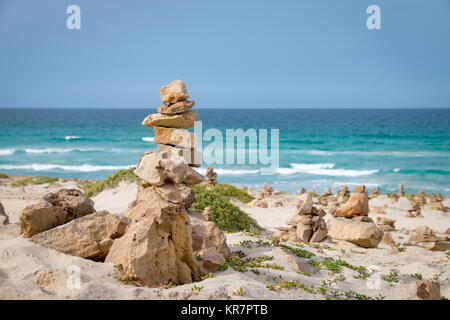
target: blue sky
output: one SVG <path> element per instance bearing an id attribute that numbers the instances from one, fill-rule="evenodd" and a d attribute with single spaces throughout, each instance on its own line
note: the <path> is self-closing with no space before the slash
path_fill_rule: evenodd
<path id="1" fill-rule="evenodd" d="M 0 108 L 35 107 L 108 108 L 131 107 L 156 108 L 161 104 L 158 91 L 161 86 L 175 79 L 183 79 L 198 108 L 279 107 L 327 108 L 340 107 L 450 107 L 450 0 L 306 0 L 302 1 L 248 0 L 207 1 L 155 0 L 112 1 L 100 0 L 0 0 Z M 81 30 L 67 30 L 66 25 L 66 9 L 71 3 L 81 7 Z M 366 29 L 366 8 L 372 4 L 380 5 L 382 30 Z"/>

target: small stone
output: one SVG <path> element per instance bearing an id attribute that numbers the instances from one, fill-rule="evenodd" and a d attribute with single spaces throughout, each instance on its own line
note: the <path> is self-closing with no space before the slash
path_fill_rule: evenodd
<path id="1" fill-rule="evenodd" d="M 197 111 L 193 110 L 185 113 L 174 115 L 165 115 L 157 113 L 158 114 L 151 114 L 144 119 L 142 123 L 143 126 L 153 127 L 157 126 L 162 127 L 171 127 L 176 128 L 187 129 L 193 127 L 195 123 L 198 119 L 198 115 Z"/>
<path id="2" fill-rule="evenodd" d="M 335 217 L 351 217 L 357 215 L 362 215 L 367 216 L 369 212 L 368 202 L 368 198 L 367 193 L 353 193 L 350 197 L 346 203 L 335 212 Z"/>
<path id="3" fill-rule="evenodd" d="M 309 238 L 310 239 L 313 232 L 312 228 L 309 226 L 305 225 L 301 223 L 298 223 L 296 229 L 296 233 L 297 239 L 298 239 L 305 242 L 309 242 Z"/>
<path id="4" fill-rule="evenodd" d="M 203 210 L 203 215 L 206 221 L 211 221 L 213 220 L 213 216 L 212 211 L 210 207 L 205 207 L 204 212 Z"/>
<path id="5" fill-rule="evenodd" d="M 157 110 L 160 113 L 164 115 L 175 115 L 184 113 L 189 111 L 189 109 L 193 107 L 196 103 L 193 101 L 192 101 L 187 100 L 183 101 L 172 104 L 169 106 L 164 105 L 159 107 Z"/>
<path id="6" fill-rule="evenodd" d="M 312 194 L 308 192 L 303 194 L 299 197 L 299 201 L 297 205 L 297 213 L 300 214 L 310 214 L 313 207 L 313 205 Z"/>
<path id="7" fill-rule="evenodd" d="M 164 104 L 168 106 L 172 103 L 176 103 L 176 102 L 185 100 L 190 97 L 189 96 L 188 92 L 187 94 L 186 86 L 184 82 L 180 80 L 174 80 L 169 84 L 165 86 L 164 86 L 159 90 L 161 98 Z"/>
<path id="8" fill-rule="evenodd" d="M 1 202 L 0 203 L 0 225 L 5 225 L 9 224 L 9 219 L 7 215 Z"/>

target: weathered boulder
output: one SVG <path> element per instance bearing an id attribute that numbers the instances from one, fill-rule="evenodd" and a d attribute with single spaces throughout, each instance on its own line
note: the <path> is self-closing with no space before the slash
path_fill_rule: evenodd
<path id="1" fill-rule="evenodd" d="M 182 203 L 173 203 L 165 199 L 157 192 L 155 187 L 141 186 L 138 192 L 136 204 L 129 212 L 132 222 L 128 227 L 124 235 L 114 242 L 105 261 L 120 264 L 125 275 L 131 279 L 138 280 L 144 284 L 150 286 L 164 284 L 169 282 L 176 283 L 189 283 L 199 279 L 199 267 L 192 248 L 192 230 L 189 218 Z"/>
<path id="2" fill-rule="evenodd" d="M 154 143 L 167 145 L 178 146 L 182 148 L 191 149 L 195 149 L 196 143 L 196 138 L 194 133 L 191 133 L 183 129 L 173 128 L 169 128 L 157 126 L 153 127 L 155 135 L 154 139 Z"/>
<path id="3" fill-rule="evenodd" d="M 157 186 L 161 186 L 166 182 L 172 182 L 176 184 L 184 183 L 189 184 L 196 184 L 201 182 L 205 179 L 199 173 L 194 170 L 180 157 L 175 156 L 168 151 L 157 153 L 146 152 L 139 161 L 137 167 L 134 172 L 138 176 L 150 184 Z"/>
<path id="4" fill-rule="evenodd" d="M 260 200 L 255 199 L 248 203 L 247 202 L 247 207 L 251 207 L 249 208 L 255 207 L 268 208 L 268 204 L 266 200 L 262 199 L 263 200 Z"/>
<path id="5" fill-rule="evenodd" d="M 1 202 L 0 203 L 0 225 L 4 225 L 9 224 L 9 219 L 7 215 Z"/>
<path id="6" fill-rule="evenodd" d="M 25 207 L 20 214 L 19 218 L 21 226 L 21 230 L 24 237 L 28 238 L 34 235 L 81 217 L 95 212 L 93 201 L 85 196 L 81 191 L 74 189 L 62 189 L 54 193 L 50 193 L 44 196 L 38 203 Z"/>
<path id="7" fill-rule="evenodd" d="M 166 105 L 169 106 L 170 104 L 185 100 L 189 98 L 189 94 L 187 92 L 186 86 L 184 82 L 180 80 L 174 80 L 169 84 L 165 86 L 164 86 L 159 90 L 162 102 Z"/>
<path id="8" fill-rule="evenodd" d="M 30 241 L 48 248 L 67 254 L 97 261 L 103 261 L 108 253 L 115 239 L 123 235 L 129 222 L 127 219 L 119 216 L 113 215 L 106 211 L 100 211 L 82 217 L 65 224 L 40 233 L 30 238 Z"/>
<path id="9" fill-rule="evenodd" d="M 192 232 L 193 250 L 197 252 L 201 259 L 199 263 L 202 272 L 205 273 L 213 272 L 217 271 L 218 266 L 226 263 L 226 258 L 229 257 L 231 252 L 226 243 L 226 238 L 222 231 L 211 221 L 207 221 L 202 214 L 189 211 L 189 217 L 192 227 Z"/>
<path id="10" fill-rule="evenodd" d="M 156 114 L 151 114 L 144 119 L 142 123 L 143 126 L 153 127 L 157 126 L 162 127 L 171 127 L 184 129 L 188 129 L 194 126 L 195 123 L 198 119 L 198 114 L 196 110 L 192 110 L 181 114 L 173 115 L 166 115 L 158 113 Z"/>
<path id="11" fill-rule="evenodd" d="M 365 248 L 373 248 L 377 247 L 383 236 L 383 232 L 377 227 L 375 223 L 361 221 L 357 221 L 349 219 L 341 218 L 335 218 L 329 222 L 328 227 L 328 234 L 334 239 L 340 240 L 344 240 Z"/>
<path id="12" fill-rule="evenodd" d="M 344 205 L 337 209 L 335 213 L 335 217 L 350 217 L 358 215 L 362 215 L 367 216 L 369 212 L 368 199 L 367 193 L 356 193 L 352 194 L 348 200 Z"/>
<path id="13" fill-rule="evenodd" d="M 417 281 L 415 285 L 416 293 L 416 294 L 420 299 L 427 300 L 440 300 L 441 298 L 440 289 L 440 285 L 438 281 L 427 280 L 423 280 L 421 281 Z"/>

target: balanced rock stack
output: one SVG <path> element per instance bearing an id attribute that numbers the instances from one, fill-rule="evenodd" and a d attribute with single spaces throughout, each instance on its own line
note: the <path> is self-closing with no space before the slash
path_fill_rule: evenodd
<path id="1" fill-rule="evenodd" d="M 447 210 L 445 206 L 444 206 L 442 202 L 443 200 L 442 196 L 440 194 L 436 195 L 435 196 L 434 194 L 430 196 L 429 203 L 429 209 L 432 210 L 436 210 L 446 212 Z"/>
<path id="2" fill-rule="evenodd" d="M 368 197 L 365 185 L 355 187 L 354 193 L 353 193 L 345 204 L 336 210 L 334 214 L 335 219 L 329 222 L 328 228 L 329 230 L 329 235 L 334 239 L 347 241 L 362 247 L 369 248 L 377 247 L 383 236 L 383 231 L 374 223 L 372 219 L 368 217 L 369 210 L 368 201 Z"/>
<path id="3" fill-rule="evenodd" d="M 326 224 L 323 218 L 327 213 L 322 209 L 317 209 L 313 204 L 312 194 L 308 192 L 300 196 L 300 199 L 297 205 L 297 210 L 293 217 L 286 223 L 292 227 L 289 231 L 289 240 L 294 242 L 298 241 L 311 242 L 319 242 L 325 239 L 328 233 Z"/>
<path id="4" fill-rule="evenodd" d="M 202 184 L 206 186 L 215 186 L 217 183 L 216 179 L 217 177 L 217 173 L 215 172 L 214 171 L 212 167 L 207 167 L 206 172 L 206 179 Z"/>
<path id="5" fill-rule="evenodd" d="M 9 219 L 7 215 L 1 202 L 0 203 L 0 225 L 4 225 L 9 224 Z"/>
<path id="6" fill-rule="evenodd" d="M 426 226 L 418 226 L 410 236 L 409 241 L 409 245 L 414 245 L 422 247 L 429 250 L 436 251 L 445 251 L 450 250 L 450 238 L 446 236 L 437 236 L 433 230 Z"/>
<path id="7" fill-rule="evenodd" d="M 398 196 L 400 197 L 405 196 L 404 187 L 404 186 L 405 185 L 401 184 L 400 183 Z"/>
<path id="8" fill-rule="evenodd" d="M 184 159 L 168 151 L 154 153 L 150 151 L 143 154 L 134 173 L 143 180 L 138 190 L 137 197 L 128 213 L 131 222 L 123 236 L 114 242 L 105 261 L 121 265 L 123 272 L 128 278 L 149 286 L 160 285 L 170 282 L 175 283 L 189 283 L 200 278 L 200 269 L 193 251 L 192 228 L 186 209 L 195 201 L 194 191 L 187 185 L 201 183 L 205 179 L 189 166 Z"/>
<path id="9" fill-rule="evenodd" d="M 158 108 L 158 113 L 147 116 L 142 123 L 143 126 L 153 127 L 155 133 L 154 142 L 158 144 L 157 148 L 157 152 L 168 151 L 184 158 L 190 166 L 200 167 L 201 163 L 201 154 L 195 150 L 196 136 L 186 130 L 193 127 L 198 119 L 198 114 L 196 110 L 190 110 L 196 102 L 187 100 L 189 96 L 184 82 L 180 80 L 176 80 L 160 89 L 160 95 L 164 105 Z"/>
<path id="10" fill-rule="evenodd" d="M 423 218 L 423 215 L 421 214 L 421 210 L 420 206 L 416 203 L 413 203 L 412 207 L 409 210 L 408 208 L 408 212 L 405 216 L 405 217 L 412 218 L 414 217 L 419 218 Z"/>
<path id="11" fill-rule="evenodd" d="M 342 185 L 341 188 L 343 190 L 338 190 L 337 193 L 337 199 L 339 203 L 345 203 L 350 197 L 350 192 L 349 188 L 345 185 Z"/>
<path id="12" fill-rule="evenodd" d="M 375 187 L 372 191 L 371 196 L 373 198 L 381 194 L 379 187 Z"/>
<path id="13" fill-rule="evenodd" d="M 424 206 L 422 205 L 426 205 L 427 201 L 426 200 L 426 195 L 424 191 L 420 190 L 419 190 L 416 196 L 414 197 L 414 201 L 418 204 Z"/>

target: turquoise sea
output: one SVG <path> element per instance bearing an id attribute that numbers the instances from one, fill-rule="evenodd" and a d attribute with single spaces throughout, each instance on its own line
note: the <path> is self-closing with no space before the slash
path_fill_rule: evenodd
<path id="1" fill-rule="evenodd" d="M 450 195 L 450 109 L 373 109 L 209 109 L 196 108 L 204 129 L 217 128 L 225 133 L 225 129 L 279 129 L 280 141 L 280 163 L 275 175 L 262 175 L 257 167 L 248 165 L 214 166 L 218 174 L 218 181 L 258 188 L 266 182 L 281 191 L 297 192 L 300 186 L 322 192 L 330 186 L 335 191 L 343 183 L 351 187 L 358 184 L 366 184 L 370 189 L 378 185 L 385 192 L 397 190 L 399 184 L 404 184 L 407 192 L 415 192 L 420 189 L 426 192 L 440 192 L 444 195 Z M 102 179 L 118 169 L 134 166 L 143 152 L 157 147 L 152 141 L 153 129 L 140 126 L 144 117 L 157 110 L 144 109 L 0 109 L 0 172 L 12 175 L 40 175 L 60 177 Z"/>

